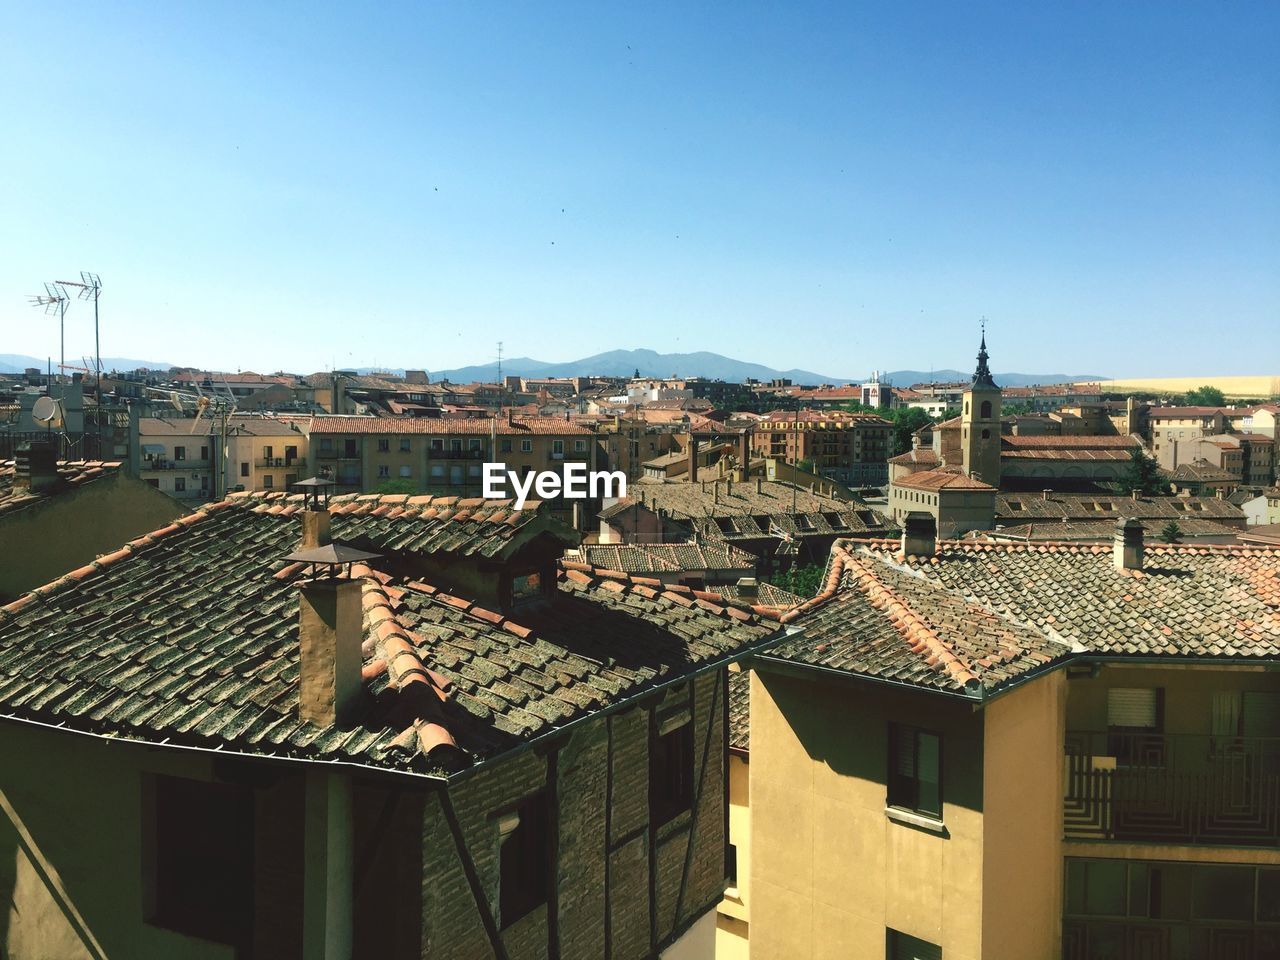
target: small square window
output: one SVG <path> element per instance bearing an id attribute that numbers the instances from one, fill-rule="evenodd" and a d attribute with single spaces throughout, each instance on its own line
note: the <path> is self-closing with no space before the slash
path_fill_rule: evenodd
<path id="1" fill-rule="evenodd" d="M 504 453 L 508 453 L 512 451 L 512 442 L 510 438 L 503 438 L 500 442 L 500 451 Z"/>
<path id="2" fill-rule="evenodd" d="M 377 441 L 377 448 L 378 452 L 389 452 L 389 438 L 379 438 Z"/>
<path id="3" fill-rule="evenodd" d="M 186 482 L 184 477 L 176 477 L 174 483 L 175 492 L 184 492 L 186 489 Z"/>
<path id="4" fill-rule="evenodd" d="M 378 478 L 388 478 L 390 475 L 390 470 L 389 465 L 378 465 Z"/>
<path id="5" fill-rule="evenodd" d="M 399 448 L 401 452 L 410 452 L 411 448 L 411 442 L 409 438 L 401 438 L 399 442 Z"/>
<path id="6" fill-rule="evenodd" d="M 274 479 L 273 475 L 267 474 L 262 477 L 262 485 L 264 489 L 272 489 L 274 486 Z"/>
<path id="7" fill-rule="evenodd" d="M 528 453 L 532 452 L 533 448 L 533 443 L 531 439 L 522 439 L 521 444 L 521 452 Z"/>
<path id="8" fill-rule="evenodd" d="M 412 468 L 408 465 L 402 465 L 399 469 L 399 474 L 401 478 L 411 478 L 412 474 Z"/>

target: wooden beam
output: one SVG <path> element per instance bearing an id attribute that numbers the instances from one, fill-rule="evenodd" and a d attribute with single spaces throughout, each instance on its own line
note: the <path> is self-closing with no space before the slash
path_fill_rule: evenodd
<path id="1" fill-rule="evenodd" d="M 461 863 L 483 925 L 489 938 L 496 960 L 509 960 L 492 908 L 485 894 L 455 811 L 447 787 L 436 791 L 453 839 L 457 853 Z"/>

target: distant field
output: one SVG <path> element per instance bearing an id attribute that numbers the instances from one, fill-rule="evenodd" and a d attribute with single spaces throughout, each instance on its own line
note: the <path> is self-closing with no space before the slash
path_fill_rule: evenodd
<path id="1" fill-rule="evenodd" d="M 1207 385 L 1217 387 L 1227 398 L 1263 398 L 1280 396 L 1280 377 L 1262 376 L 1202 376 L 1198 377 L 1168 378 L 1127 379 L 1104 380 L 1100 382 L 1104 389 L 1112 391 L 1146 391 L 1158 393 L 1180 393 Z"/>

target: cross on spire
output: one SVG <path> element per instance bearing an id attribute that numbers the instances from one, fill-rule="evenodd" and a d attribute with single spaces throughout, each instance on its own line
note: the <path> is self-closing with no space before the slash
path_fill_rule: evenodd
<path id="1" fill-rule="evenodd" d="M 977 357 L 978 363 L 972 381 L 973 387 L 984 387 L 994 389 L 999 389 L 993 380 L 988 365 L 988 355 L 985 340 L 985 326 L 987 321 L 984 315 L 980 320 L 982 334 L 979 353 Z"/>

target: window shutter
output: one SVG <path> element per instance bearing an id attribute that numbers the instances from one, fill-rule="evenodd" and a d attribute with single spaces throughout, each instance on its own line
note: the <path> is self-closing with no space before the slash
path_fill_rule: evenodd
<path id="1" fill-rule="evenodd" d="M 1245 691 L 1243 695 L 1243 736 L 1248 737 L 1280 737 L 1280 692 Z"/>
<path id="2" fill-rule="evenodd" d="M 1153 688 L 1110 688 L 1108 692 L 1107 710 L 1109 727 L 1121 727 L 1155 729 L 1158 727 L 1157 689 Z"/>
<path id="3" fill-rule="evenodd" d="M 895 751 L 895 773 L 905 777 L 914 778 L 916 771 L 915 731 L 910 728 L 894 727 Z"/>
<path id="4" fill-rule="evenodd" d="M 939 946 L 893 931 L 890 937 L 889 952 L 889 960 L 942 960 L 942 950 Z"/>

